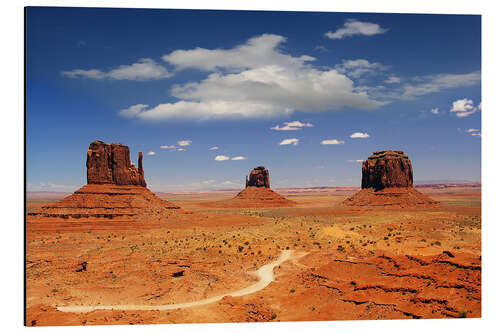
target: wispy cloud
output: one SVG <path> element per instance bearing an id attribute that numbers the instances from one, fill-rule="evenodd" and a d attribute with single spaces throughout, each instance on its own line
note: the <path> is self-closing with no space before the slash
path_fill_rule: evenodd
<path id="1" fill-rule="evenodd" d="M 351 77 L 355 78 L 359 78 L 365 75 L 375 75 L 380 73 L 389 69 L 389 67 L 376 62 L 371 62 L 365 59 L 357 59 L 353 60 L 344 60 L 341 64 L 334 66 L 340 73 L 344 73 Z"/>
<path id="2" fill-rule="evenodd" d="M 298 145 L 299 141 L 299 139 L 295 138 L 288 138 L 290 139 L 285 139 L 280 142 L 279 145 L 294 145 L 294 146 Z"/>
<path id="3" fill-rule="evenodd" d="M 75 185 L 57 184 L 58 183 L 46 182 L 39 182 L 35 183 L 33 182 L 29 182 L 25 185 L 27 186 L 27 191 L 33 192 L 36 191 L 44 191 L 61 192 L 72 191 L 76 190 L 79 186 Z"/>
<path id="4" fill-rule="evenodd" d="M 217 146 L 213 146 L 208 149 L 210 150 L 217 150 L 220 148 Z"/>
<path id="5" fill-rule="evenodd" d="M 83 78 L 99 80 L 107 79 L 114 80 L 131 80 L 136 81 L 157 80 L 171 77 L 172 75 L 165 67 L 159 64 L 152 59 L 148 58 L 144 58 L 130 65 L 123 65 L 111 70 L 107 72 L 97 69 L 77 69 L 61 72 L 61 75 L 71 78 Z"/>
<path id="6" fill-rule="evenodd" d="M 348 162 L 359 163 L 361 163 L 365 161 L 361 159 L 357 159 L 359 160 L 348 160 Z"/>
<path id="7" fill-rule="evenodd" d="M 439 109 L 438 108 L 434 108 L 430 110 L 430 114 L 431 113 L 436 115 L 439 114 Z"/>
<path id="8" fill-rule="evenodd" d="M 248 158 L 244 156 L 238 156 L 232 157 L 224 155 L 217 155 L 214 159 L 214 160 L 219 161 L 226 161 L 231 160 L 236 161 L 245 160 Z"/>
<path id="9" fill-rule="evenodd" d="M 359 138 L 363 139 L 368 138 L 371 136 L 367 133 L 357 132 L 350 134 L 350 138 Z"/>
<path id="10" fill-rule="evenodd" d="M 182 151 L 186 151 L 186 149 L 178 147 L 179 146 L 173 145 L 163 145 L 159 147 L 162 149 L 167 149 L 171 151 L 171 152 L 180 151 L 178 152 Z M 181 142 L 180 140 L 179 142 Z"/>
<path id="11" fill-rule="evenodd" d="M 384 82 L 389 84 L 400 83 L 401 79 L 399 77 L 393 76 L 389 76 Z"/>
<path id="12" fill-rule="evenodd" d="M 480 137 L 482 136 L 480 131 L 479 129 L 471 128 L 469 130 L 468 128 L 465 132 L 470 134 L 471 136 Z"/>
<path id="13" fill-rule="evenodd" d="M 335 32 L 329 31 L 325 33 L 325 37 L 332 39 L 342 39 L 346 37 L 350 37 L 356 35 L 371 36 L 384 33 L 389 30 L 382 28 L 379 24 L 359 21 L 355 19 L 347 19 L 342 28 L 337 29 Z"/>
<path id="14" fill-rule="evenodd" d="M 153 151 L 150 151 L 146 154 L 149 155 L 151 156 L 157 154 Z"/>
<path id="15" fill-rule="evenodd" d="M 299 121 L 293 121 L 289 122 L 285 122 L 283 126 L 276 125 L 270 129 L 273 129 L 271 130 L 284 131 L 290 131 L 299 130 L 304 127 L 312 127 L 314 126 L 310 123 L 303 123 Z"/>
<path id="16" fill-rule="evenodd" d="M 345 143 L 345 141 L 334 139 L 328 139 L 321 141 L 322 146 L 323 145 L 341 145 Z"/>
<path id="17" fill-rule="evenodd" d="M 403 86 L 403 90 L 401 98 L 406 99 L 411 99 L 428 94 L 439 92 L 446 89 L 476 85 L 481 81 L 481 73 L 477 71 L 475 72 L 460 74 L 440 74 L 414 78 L 412 83 L 408 83 Z"/>

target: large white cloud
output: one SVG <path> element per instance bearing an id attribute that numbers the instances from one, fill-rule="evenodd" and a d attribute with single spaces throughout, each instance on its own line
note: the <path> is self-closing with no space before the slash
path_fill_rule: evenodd
<path id="1" fill-rule="evenodd" d="M 137 81 L 154 80 L 162 79 L 171 77 L 172 75 L 165 67 L 157 63 L 152 59 L 148 58 L 144 58 L 130 65 L 123 65 L 105 72 L 97 69 L 83 70 L 85 69 L 78 69 L 61 72 L 61 75 L 72 78 L 85 78 L 101 80 L 103 79 L 122 80 L 133 80 Z"/>
<path id="2" fill-rule="evenodd" d="M 336 30 L 335 32 L 329 31 L 325 33 L 325 37 L 332 39 L 340 39 L 357 35 L 373 36 L 373 35 L 385 33 L 388 29 L 382 28 L 379 24 L 367 22 L 363 22 L 353 19 L 349 19 L 345 21 L 345 22 L 343 27 Z"/>
<path id="3" fill-rule="evenodd" d="M 250 39 L 245 43 L 230 49 L 210 49 L 197 48 L 189 50 L 178 50 L 164 56 L 164 60 L 179 70 L 190 68 L 211 72 L 204 80 L 174 86 L 171 90 L 171 95 L 180 101 L 162 104 L 147 109 L 143 104 L 122 110 L 120 114 L 148 120 L 193 119 L 236 118 L 250 118 L 286 116 L 296 111 L 319 112 L 339 110 L 345 107 L 365 109 L 375 109 L 387 103 L 372 98 L 364 91 L 358 91 L 353 80 L 335 68 L 315 68 L 310 63 L 316 59 L 307 55 L 295 56 L 283 53 L 281 47 L 287 38 L 277 35 L 265 34 Z"/>
<path id="4" fill-rule="evenodd" d="M 163 60 L 175 66 L 179 69 L 188 68 L 194 68 L 207 71 L 223 70 L 238 71 L 253 68 L 257 68 L 272 65 L 276 65 L 286 67 L 300 67 L 306 62 L 315 60 L 315 58 L 310 56 L 304 55 L 299 57 L 295 57 L 283 53 L 278 50 L 278 46 L 286 41 L 285 37 L 273 34 L 264 34 L 249 39 L 246 43 L 234 47 L 230 49 L 214 49 L 212 50 L 198 47 L 190 50 L 177 50 L 163 56 Z"/>

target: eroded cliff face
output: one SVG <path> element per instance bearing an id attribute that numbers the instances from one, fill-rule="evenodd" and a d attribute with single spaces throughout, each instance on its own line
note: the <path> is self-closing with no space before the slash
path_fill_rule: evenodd
<path id="1" fill-rule="evenodd" d="M 258 166 L 251 171 L 249 177 L 247 177 L 246 182 L 246 187 L 261 187 L 270 188 L 270 182 L 269 171 L 263 166 Z"/>
<path id="2" fill-rule="evenodd" d="M 372 188 L 376 190 L 380 190 L 387 188 L 401 187 L 406 188 L 413 186 L 413 171 L 411 162 L 403 151 L 395 151 L 390 150 L 386 151 L 378 151 L 373 153 L 367 160 L 363 162 L 362 169 L 362 188 Z"/>
<path id="3" fill-rule="evenodd" d="M 136 185 L 146 187 L 143 168 L 142 167 L 142 152 L 139 152 L 138 169 L 130 162 L 130 154 L 129 147 L 118 143 L 106 143 L 98 140 L 91 143 L 87 155 L 87 184 L 104 184 L 127 185 Z"/>
<path id="4" fill-rule="evenodd" d="M 397 151 L 387 150 L 374 152 L 362 165 L 362 190 L 343 201 L 343 205 L 349 206 L 366 207 L 398 208 L 411 207 L 418 207 L 427 208 L 439 204 L 432 199 L 416 190 L 413 186 L 413 171 L 411 162 L 403 151 Z"/>

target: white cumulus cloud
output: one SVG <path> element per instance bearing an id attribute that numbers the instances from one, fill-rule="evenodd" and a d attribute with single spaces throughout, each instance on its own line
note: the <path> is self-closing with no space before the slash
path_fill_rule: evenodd
<path id="1" fill-rule="evenodd" d="M 226 161 L 230 159 L 230 157 L 228 156 L 222 155 L 218 155 L 213 159 L 216 161 Z"/>
<path id="2" fill-rule="evenodd" d="M 299 140 L 300 139 L 294 138 L 288 138 L 290 139 L 285 139 L 280 142 L 279 145 L 291 145 L 291 144 L 296 146 L 297 144 L 298 146 Z"/>
<path id="3" fill-rule="evenodd" d="M 329 31 L 325 33 L 325 37 L 332 39 L 341 39 L 346 37 L 350 37 L 356 35 L 373 36 L 373 35 L 385 33 L 388 29 L 382 28 L 379 24 L 367 22 L 362 22 L 355 19 L 347 19 L 342 28 L 337 29 L 335 32 Z"/>
<path id="4" fill-rule="evenodd" d="M 148 155 L 152 155 L 150 156 L 157 154 L 153 151 L 150 151 L 146 154 Z"/>
<path id="5" fill-rule="evenodd" d="M 165 67 L 159 64 L 152 59 L 148 58 L 144 58 L 130 65 L 123 65 L 105 72 L 97 69 L 88 69 L 90 70 L 78 69 L 61 72 L 61 75 L 71 78 L 84 78 L 100 80 L 104 79 L 119 80 L 132 80 L 136 81 L 155 80 L 163 79 L 171 77 L 172 75 Z"/>
<path id="6" fill-rule="evenodd" d="M 350 134 L 350 138 L 360 138 L 365 139 L 363 138 L 368 138 L 371 136 L 367 133 L 357 132 Z"/>
<path id="7" fill-rule="evenodd" d="M 439 114 L 439 109 L 438 108 L 434 108 L 430 110 L 431 113 L 436 115 Z"/>
<path id="8" fill-rule="evenodd" d="M 192 141 L 193 140 L 179 140 L 181 141 L 177 141 L 177 144 L 182 147 L 183 146 L 187 146 L 191 145 Z"/>
<path id="9" fill-rule="evenodd" d="M 297 111 L 312 112 L 338 111 L 346 106 L 361 109 L 376 109 L 389 102 L 374 99 L 365 91 L 359 91 L 354 81 L 337 69 L 325 67 L 317 68 L 311 64 L 316 59 L 308 55 L 294 56 L 284 53 L 283 48 L 286 38 L 278 35 L 264 34 L 250 39 L 245 43 L 230 49 L 211 49 L 197 48 L 186 50 L 176 50 L 162 57 L 179 71 L 190 68 L 210 72 L 203 80 L 174 85 L 169 93 L 179 101 L 159 105 L 147 108 L 141 103 L 131 112 L 124 110 L 119 113 L 150 121 L 181 119 L 202 120 L 224 118 L 257 118 L 283 116 L 288 116 Z"/>
<path id="10" fill-rule="evenodd" d="M 450 112 L 455 114 L 458 117 L 466 117 L 479 111 L 479 108 L 475 106 L 473 101 L 474 100 L 465 98 L 463 99 L 457 100 L 452 103 L 452 108 L 451 106 Z"/>
<path id="11" fill-rule="evenodd" d="M 334 139 L 328 139 L 321 141 L 322 146 L 323 145 L 341 145 L 345 143 L 345 141 Z"/>
<path id="12" fill-rule="evenodd" d="M 237 157 L 232 157 L 231 160 L 246 160 L 247 158 L 248 157 L 240 156 L 235 156 Z"/>
<path id="13" fill-rule="evenodd" d="M 159 147 L 162 149 L 175 149 L 178 147 L 174 145 L 163 145 Z"/>

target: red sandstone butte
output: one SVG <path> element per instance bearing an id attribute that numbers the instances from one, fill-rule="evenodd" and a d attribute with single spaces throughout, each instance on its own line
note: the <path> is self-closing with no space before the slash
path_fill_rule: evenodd
<path id="1" fill-rule="evenodd" d="M 146 187 L 146 183 L 144 177 L 144 173 L 142 165 L 142 152 L 139 152 L 138 164 L 139 168 L 137 168 L 131 163 L 129 147 L 118 143 L 107 143 L 97 140 L 90 144 L 87 154 L 87 184 L 104 184 L 127 185 L 136 185 Z"/>
<path id="2" fill-rule="evenodd" d="M 362 188 L 373 188 L 377 190 L 392 187 L 402 187 L 404 188 L 413 186 L 413 171 L 411 162 L 406 155 L 404 155 L 403 151 L 378 151 L 373 153 L 362 165 Z"/>
<path id="3" fill-rule="evenodd" d="M 261 187 L 270 188 L 270 182 L 269 171 L 263 166 L 259 166 L 251 170 L 249 178 L 247 175 L 246 180 L 246 188 L 250 186 L 257 187 Z"/>
<path id="4" fill-rule="evenodd" d="M 65 219 L 82 219 L 86 221 L 109 219 L 147 222 L 164 220 L 172 215 L 174 210 L 181 211 L 178 206 L 167 201 L 159 198 L 146 187 L 142 162 L 142 153 L 139 152 L 138 169 L 130 161 L 129 147 L 116 143 L 105 143 L 101 141 L 95 141 L 90 144 L 87 154 L 87 184 L 69 196 L 57 202 L 43 206 L 38 211 L 27 214 L 31 217 Z"/>
<path id="5" fill-rule="evenodd" d="M 239 192 L 233 199 L 210 203 L 207 203 L 207 206 L 223 207 L 242 208 L 278 207 L 291 207 L 296 205 L 296 203 L 284 197 L 270 189 L 270 172 L 263 166 L 258 166 L 251 171 L 249 176 L 246 177 L 245 185 L 245 189 Z"/>
<path id="6" fill-rule="evenodd" d="M 396 151 L 388 150 L 374 152 L 362 165 L 362 190 L 353 196 L 345 200 L 343 204 L 348 206 L 369 207 L 411 207 L 418 206 L 425 207 L 438 204 L 434 200 L 419 192 L 413 188 L 413 170 L 411 162 L 403 151 Z"/>

